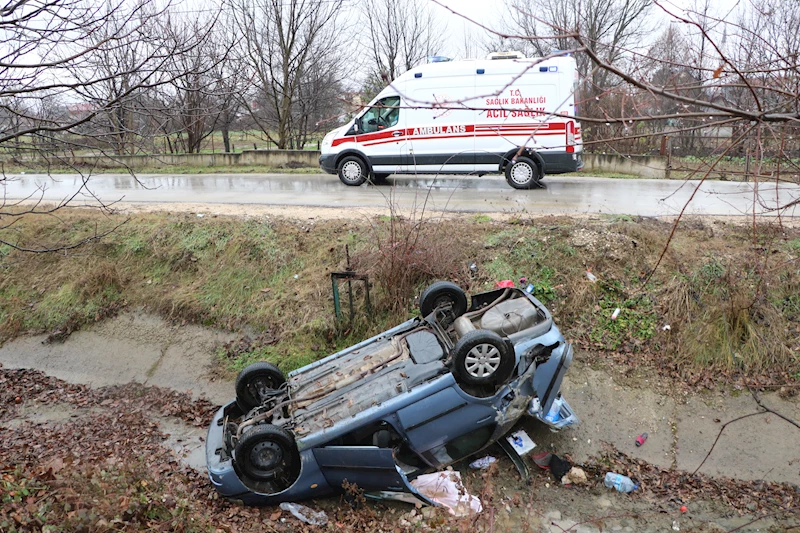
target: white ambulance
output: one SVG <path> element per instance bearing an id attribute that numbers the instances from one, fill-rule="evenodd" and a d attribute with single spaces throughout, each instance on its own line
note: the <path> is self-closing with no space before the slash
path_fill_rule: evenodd
<path id="1" fill-rule="evenodd" d="M 410 70 L 395 80 L 349 123 L 327 134 L 321 144 L 320 166 L 326 172 L 337 175 L 344 184 L 357 186 L 368 180 L 381 181 L 391 174 L 471 174 L 504 173 L 509 184 L 516 189 L 528 189 L 536 186 L 545 175 L 577 171 L 583 167 L 580 124 L 574 119 L 576 112 L 574 97 L 577 86 L 577 66 L 573 56 L 529 59 L 516 52 L 491 54 L 487 59 L 439 62 L 424 64 Z"/>

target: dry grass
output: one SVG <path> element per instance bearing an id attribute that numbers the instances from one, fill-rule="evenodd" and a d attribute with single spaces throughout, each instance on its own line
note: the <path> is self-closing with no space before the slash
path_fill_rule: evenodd
<path id="1" fill-rule="evenodd" d="M 354 258 L 355 269 L 368 273 L 379 289 L 378 300 L 380 307 L 389 312 L 406 312 L 419 287 L 434 279 L 448 279 L 463 285 L 467 279 L 468 265 L 464 260 L 463 247 L 451 223 L 438 223 L 393 216 L 384 224 L 371 226 L 370 231 L 372 245 L 363 247 Z"/>
<path id="2" fill-rule="evenodd" d="M 243 219 L 152 214 L 137 216 L 107 239 L 66 254 L 33 256 L 0 249 L 0 341 L 27 332 L 67 333 L 124 308 L 152 311 L 176 321 L 187 321 L 247 332 L 253 339 L 267 331 L 270 343 L 248 343 L 248 350 L 231 353 L 233 368 L 264 358 L 290 370 L 392 326 L 416 313 L 412 299 L 433 279 L 453 279 L 472 292 L 491 288 L 497 280 L 525 277 L 535 286 L 534 294 L 549 306 L 564 334 L 597 361 L 605 354 L 637 364 L 643 361 L 678 375 L 695 372 L 760 375 L 767 381 L 797 379 L 800 372 L 800 239 L 797 232 L 785 234 L 772 228 L 750 228 L 692 222 L 683 224 L 656 274 L 643 286 L 664 247 L 670 228 L 666 223 L 620 217 L 590 222 L 551 217 L 498 222 L 485 217 L 454 221 L 413 216 L 315 222 L 262 218 Z M 355 268 L 371 277 L 373 312 L 344 325 L 334 322 L 329 272 L 345 268 L 345 245 L 349 247 Z M 86 235 L 118 220 L 71 210 L 54 219 L 28 219 L 15 227 L 21 242 L 50 242 Z M 586 279 L 587 268 L 599 278 L 595 284 Z M 622 311 L 617 321 L 609 318 L 618 306 Z"/>

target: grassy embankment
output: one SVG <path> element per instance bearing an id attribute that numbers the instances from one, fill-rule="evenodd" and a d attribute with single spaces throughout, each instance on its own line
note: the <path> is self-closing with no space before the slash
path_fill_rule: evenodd
<path id="1" fill-rule="evenodd" d="M 309 222 L 272 219 L 197 218 L 189 215 L 137 215 L 109 237 L 65 254 L 28 255 L 0 246 L 0 342 L 26 332 L 48 332 L 57 338 L 124 308 L 143 309 L 176 320 L 244 331 L 252 340 L 219 352 L 223 363 L 233 371 L 256 359 L 269 359 L 289 371 L 393 325 L 414 314 L 413 296 L 433 278 L 453 279 L 472 292 L 492 287 L 496 280 L 526 276 L 536 285 L 536 295 L 549 305 L 561 329 L 586 360 L 624 362 L 681 375 L 689 381 L 709 384 L 721 376 L 746 375 L 774 385 L 800 380 L 800 233 L 783 234 L 761 227 L 754 243 L 752 228 L 702 223 L 683 224 L 653 278 L 642 283 L 662 252 L 670 229 L 666 223 L 617 218 L 589 221 L 554 218 L 497 222 L 483 215 L 465 219 L 421 222 L 390 218 Z M 329 271 L 344 268 L 344 245 L 348 244 L 356 267 L 371 274 L 375 310 L 352 325 L 336 325 L 333 316 Z M 81 238 L 120 221 L 78 211 L 68 211 L 54 218 L 26 218 L 14 226 L 19 243 L 46 244 Z M 599 278 L 594 284 L 586 278 L 587 267 Z M 610 319 L 616 307 L 622 308 L 618 320 Z M 472 274 L 467 266 L 474 261 L 478 271 Z"/>

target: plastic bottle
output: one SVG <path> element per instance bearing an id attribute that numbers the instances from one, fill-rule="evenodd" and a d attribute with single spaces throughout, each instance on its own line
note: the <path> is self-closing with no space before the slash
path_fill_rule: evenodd
<path id="1" fill-rule="evenodd" d="M 604 481 L 604 485 L 609 488 L 615 488 L 618 492 L 628 493 L 634 490 L 638 487 L 638 484 L 634 484 L 630 478 L 613 472 L 610 472 L 606 474 Z"/>
<path id="2" fill-rule="evenodd" d="M 553 402 L 550 409 L 545 417 L 546 422 L 554 423 L 559 421 L 561 417 L 561 408 L 562 402 L 561 398 L 556 398 Z"/>
<path id="3" fill-rule="evenodd" d="M 473 469 L 480 469 L 482 470 L 488 468 L 492 464 L 496 462 L 496 458 L 492 456 L 486 456 L 477 460 L 476 460 L 469 464 L 469 467 Z"/>

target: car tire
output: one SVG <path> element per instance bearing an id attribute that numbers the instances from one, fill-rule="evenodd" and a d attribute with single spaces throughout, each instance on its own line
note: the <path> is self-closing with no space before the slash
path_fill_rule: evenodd
<path id="1" fill-rule="evenodd" d="M 286 381 L 285 376 L 277 366 L 268 362 L 258 362 L 248 366 L 239 373 L 236 380 L 235 387 L 237 404 L 246 413 L 261 404 L 271 391 L 279 390 Z"/>
<path id="2" fill-rule="evenodd" d="M 537 164 L 531 159 L 527 157 L 519 157 L 515 161 L 511 161 L 506 165 L 505 172 L 506 181 L 515 189 L 530 189 L 538 186 L 542 174 Z"/>
<path id="3" fill-rule="evenodd" d="M 340 161 L 337 168 L 338 177 L 345 185 L 352 186 L 358 186 L 364 183 L 369 175 L 366 163 L 359 156 L 347 156 Z"/>
<path id="4" fill-rule="evenodd" d="M 421 294 L 419 304 L 421 315 L 425 317 L 432 313 L 439 306 L 448 304 L 452 304 L 453 321 L 465 313 L 467 309 L 467 297 L 465 292 L 456 284 L 448 281 L 436 281 L 426 288 Z"/>
<path id="5" fill-rule="evenodd" d="M 492 331 L 480 329 L 468 332 L 460 338 L 453 349 L 452 370 L 457 382 L 462 385 L 475 386 L 495 385 L 506 381 L 512 375 L 515 364 L 515 355 L 500 335 Z"/>
<path id="6" fill-rule="evenodd" d="M 292 468 L 299 463 L 300 457 L 293 436 L 287 431 L 271 424 L 259 424 L 246 431 L 235 445 L 234 452 L 234 458 L 239 469 L 245 477 L 257 481 L 269 481 L 296 470 Z"/>

